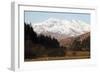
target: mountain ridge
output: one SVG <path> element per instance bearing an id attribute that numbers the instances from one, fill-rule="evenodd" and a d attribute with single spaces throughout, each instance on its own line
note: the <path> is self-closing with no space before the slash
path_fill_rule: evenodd
<path id="1" fill-rule="evenodd" d="M 33 23 L 32 26 L 35 32 L 37 32 L 37 34 L 41 34 L 53 37 L 57 39 L 61 37 L 60 36 L 63 36 L 65 35 L 67 37 L 73 37 L 81 35 L 87 32 L 90 32 L 90 25 L 80 20 L 74 20 L 68 21 L 70 20 L 63 20 L 54 18 L 50 18 L 40 23 Z M 56 36 L 58 36 L 59 34 L 59 37 Z"/>

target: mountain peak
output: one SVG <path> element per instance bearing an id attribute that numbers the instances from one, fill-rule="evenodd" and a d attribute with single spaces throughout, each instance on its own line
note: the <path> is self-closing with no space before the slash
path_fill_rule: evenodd
<path id="1" fill-rule="evenodd" d="M 46 34 L 50 34 L 50 36 L 53 36 L 53 35 L 51 35 L 51 32 L 52 34 L 56 34 L 55 37 L 56 37 L 56 35 L 58 36 L 58 35 L 66 35 L 67 37 L 77 36 L 90 31 L 90 25 L 86 23 L 84 21 L 81 21 L 81 20 L 72 20 L 70 21 L 70 20 L 61 20 L 61 19 L 57 19 L 57 18 L 50 18 L 40 23 L 32 24 L 32 26 L 35 32 L 37 32 L 37 34 L 45 34 L 46 35 Z M 45 34 L 45 33 L 47 33 Z M 57 34 L 58 34 L 58 35 Z"/>
<path id="2" fill-rule="evenodd" d="M 59 21 L 61 19 L 53 18 L 49 18 L 45 21 Z"/>
<path id="3" fill-rule="evenodd" d="M 51 25 L 55 25 L 61 23 L 61 20 L 56 18 L 49 18 L 43 22 L 44 24 Z"/>

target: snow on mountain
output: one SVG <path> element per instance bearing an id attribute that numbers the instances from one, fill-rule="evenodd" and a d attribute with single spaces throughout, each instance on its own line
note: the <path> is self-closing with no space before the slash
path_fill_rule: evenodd
<path id="1" fill-rule="evenodd" d="M 63 20 L 54 18 L 50 18 L 40 23 L 33 23 L 32 26 L 35 32 L 37 32 L 37 34 L 43 34 L 47 33 L 45 34 L 50 33 L 63 35 L 66 35 L 68 37 L 77 36 L 85 33 L 90 31 L 90 24 L 85 23 L 84 21 L 78 20 L 74 20 L 68 21 L 70 20 Z"/>

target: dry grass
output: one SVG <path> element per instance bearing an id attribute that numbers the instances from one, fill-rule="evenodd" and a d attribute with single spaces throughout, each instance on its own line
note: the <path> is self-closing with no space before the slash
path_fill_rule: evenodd
<path id="1" fill-rule="evenodd" d="M 67 53 L 66 51 L 66 56 L 90 56 L 90 52 L 88 51 L 68 51 Z"/>
<path id="2" fill-rule="evenodd" d="M 62 57 L 48 57 L 48 56 L 36 58 L 37 59 L 25 59 L 25 61 L 42 61 L 55 60 L 64 60 L 77 59 L 89 59 L 90 57 L 90 52 L 88 51 L 70 51 L 66 52 L 66 55 Z"/>

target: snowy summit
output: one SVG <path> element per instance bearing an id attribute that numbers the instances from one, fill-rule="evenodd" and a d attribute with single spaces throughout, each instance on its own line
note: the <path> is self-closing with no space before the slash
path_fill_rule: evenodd
<path id="1" fill-rule="evenodd" d="M 32 26 L 35 32 L 37 32 L 37 34 L 43 34 L 47 33 L 45 34 L 50 33 L 56 34 L 65 35 L 69 37 L 73 36 L 77 36 L 83 34 L 87 32 L 90 32 L 90 24 L 87 23 L 83 21 L 79 20 L 63 20 L 54 18 L 50 18 L 40 23 L 33 23 Z"/>

